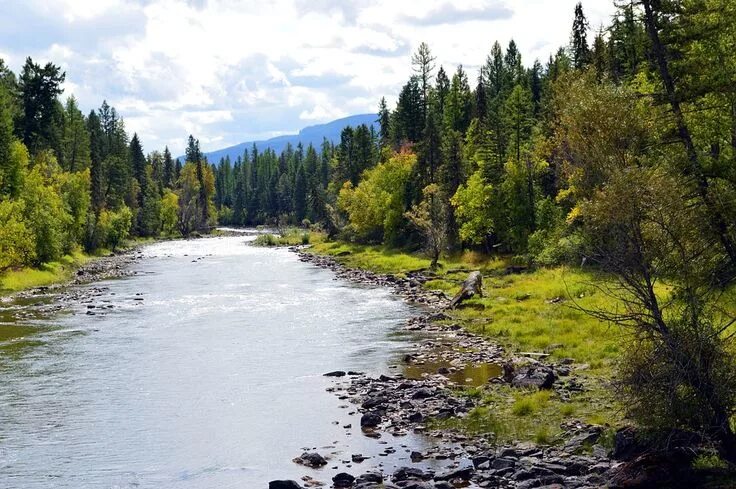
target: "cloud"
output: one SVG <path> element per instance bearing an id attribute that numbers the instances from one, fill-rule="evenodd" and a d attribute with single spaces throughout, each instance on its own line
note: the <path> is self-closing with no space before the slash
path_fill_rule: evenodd
<path id="1" fill-rule="evenodd" d="M 430 26 L 446 24 L 455 24 L 476 21 L 494 21 L 508 19 L 513 16 L 513 11 L 502 4 L 498 3 L 465 9 L 457 7 L 455 3 L 444 3 L 422 16 L 418 17 L 411 15 L 401 15 L 400 20 L 406 23 L 421 26 Z"/>
<path id="2" fill-rule="evenodd" d="M 308 122 L 322 122 L 354 113 L 374 112 L 382 95 L 393 105 L 399 90 L 411 74 L 410 55 L 424 40 L 449 74 L 462 62 L 472 80 L 496 39 L 505 46 L 513 36 L 529 65 L 537 56 L 543 59 L 568 40 L 576 0 L 526 0 L 514 3 L 501 0 L 321 0 L 43 0 L 0 1 L 0 53 L 14 71 L 20 70 L 26 55 L 38 62 L 53 61 L 67 72 L 66 95 L 75 94 L 83 111 L 97 109 L 105 98 L 124 117 L 129 133 L 138 132 L 147 152 L 169 146 L 174 154 L 182 154 L 189 133 L 199 138 L 205 151 L 284 133 L 295 133 Z M 584 6 L 592 26 L 606 22 L 613 10 L 611 0 L 587 0 Z"/>

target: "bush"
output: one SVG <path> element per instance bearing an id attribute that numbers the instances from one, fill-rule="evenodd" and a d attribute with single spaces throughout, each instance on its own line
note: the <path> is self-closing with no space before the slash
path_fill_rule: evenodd
<path id="1" fill-rule="evenodd" d="M 271 234 L 262 234 L 258 236 L 252 242 L 253 246 L 271 247 L 279 245 L 279 240 L 275 235 Z"/>

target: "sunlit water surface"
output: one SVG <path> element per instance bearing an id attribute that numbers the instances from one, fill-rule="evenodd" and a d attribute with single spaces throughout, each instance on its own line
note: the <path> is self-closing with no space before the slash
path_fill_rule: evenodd
<path id="1" fill-rule="evenodd" d="M 336 369 L 386 373 L 408 340 L 396 332 L 413 310 L 384 289 L 361 287 L 334 280 L 332 273 L 300 262 L 292 252 L 246 246 L 246 236 L 158 243 L 144 248 L 145 259 L 134 265 L 136 276 L 89 285 L 86 289 L 103 288 L 93 297 L 47 317 L 12 318 L 12 304 L 2 304 L 6 314 L 0 315 L 0 488 L 265 488 L 270 479 L 309 476 L 328 482 L 338 463 L 356 453 L 374 457 L 349 470 L 357 474 L 381 464 L 387 472 L 392 466 L 409 464 L 408 450 L 421 447 L 426 441 L 414 435 L 376 441 L 360 434 L 358 416 L 333 394 L 325 391 L 333 382 L 321 374 Z M 305 447 L 317 447 L 322 454 L 332 454 L 331 465 L 318 472 L 292 463 Z M 379 457 L 387 442 L 398 449 L 394 456 Z"/>

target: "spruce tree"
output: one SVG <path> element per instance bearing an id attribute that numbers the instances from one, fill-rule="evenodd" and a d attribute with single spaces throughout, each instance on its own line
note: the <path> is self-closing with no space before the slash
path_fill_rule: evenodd
<path id="1" fill-rule="evenodd" d="M 582 4 L 578 3 L 575 7 L 574 19 L 572 28 L 571 41 L 571 46 L 570 46 L 573 63 L 575 69 L 582 69 L 587 66 L 590 60 L 590 52 L 587 37 L 589 25 L 583 11 Z"/>
<path id="2" fill-rule="evenodd" d="M 423 41 L 417 51 L 412 57 L 412 63 L 413 69 L 419 81 L 421 91 L 422 95 L 421 100 L 422 117 L 426 119 L 429 94 L 432 73 L 435 67 L 434 63 L 436 59 L 431 53 L 429 46 Z"/>

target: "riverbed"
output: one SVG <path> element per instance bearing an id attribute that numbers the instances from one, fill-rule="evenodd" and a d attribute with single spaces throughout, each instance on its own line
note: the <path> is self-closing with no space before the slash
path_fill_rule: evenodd
<path id="1" fill-rule="evenodd" d="M 324 373 L 334 370 L 355 370 L 373 375 L 396 373 L 393 367 L 414 338 L 401 331 L 405 320 L 418 311 L 384 289 L 367 287 L 336 280 L 331 272 L 302 262 L 289 250 L 248 247 L 246 235 L 155 243 L 142 249 L 143 257 L 132 264 L 132 276 L 76 287 L 73 300 L 53 305 L 53 299 L 35 298 L 0 306 L 0 488 L 266 488 L 269 480 L 309 477 L 326 482 L 338 471 L 349 470 L 352 454 L 370 457 L 351 469 L 356 474 L 377 468 L 390 473 L 392 468 L 410 464 L 409 452 L 426 448 L 431 441 L 419 435 L 374 439 L 361 434 L 358 409 L 327 390 L 334 384 Z M 317 471 L 291 462 L 308 448 L 329 457 L 329 465 Z"/>

